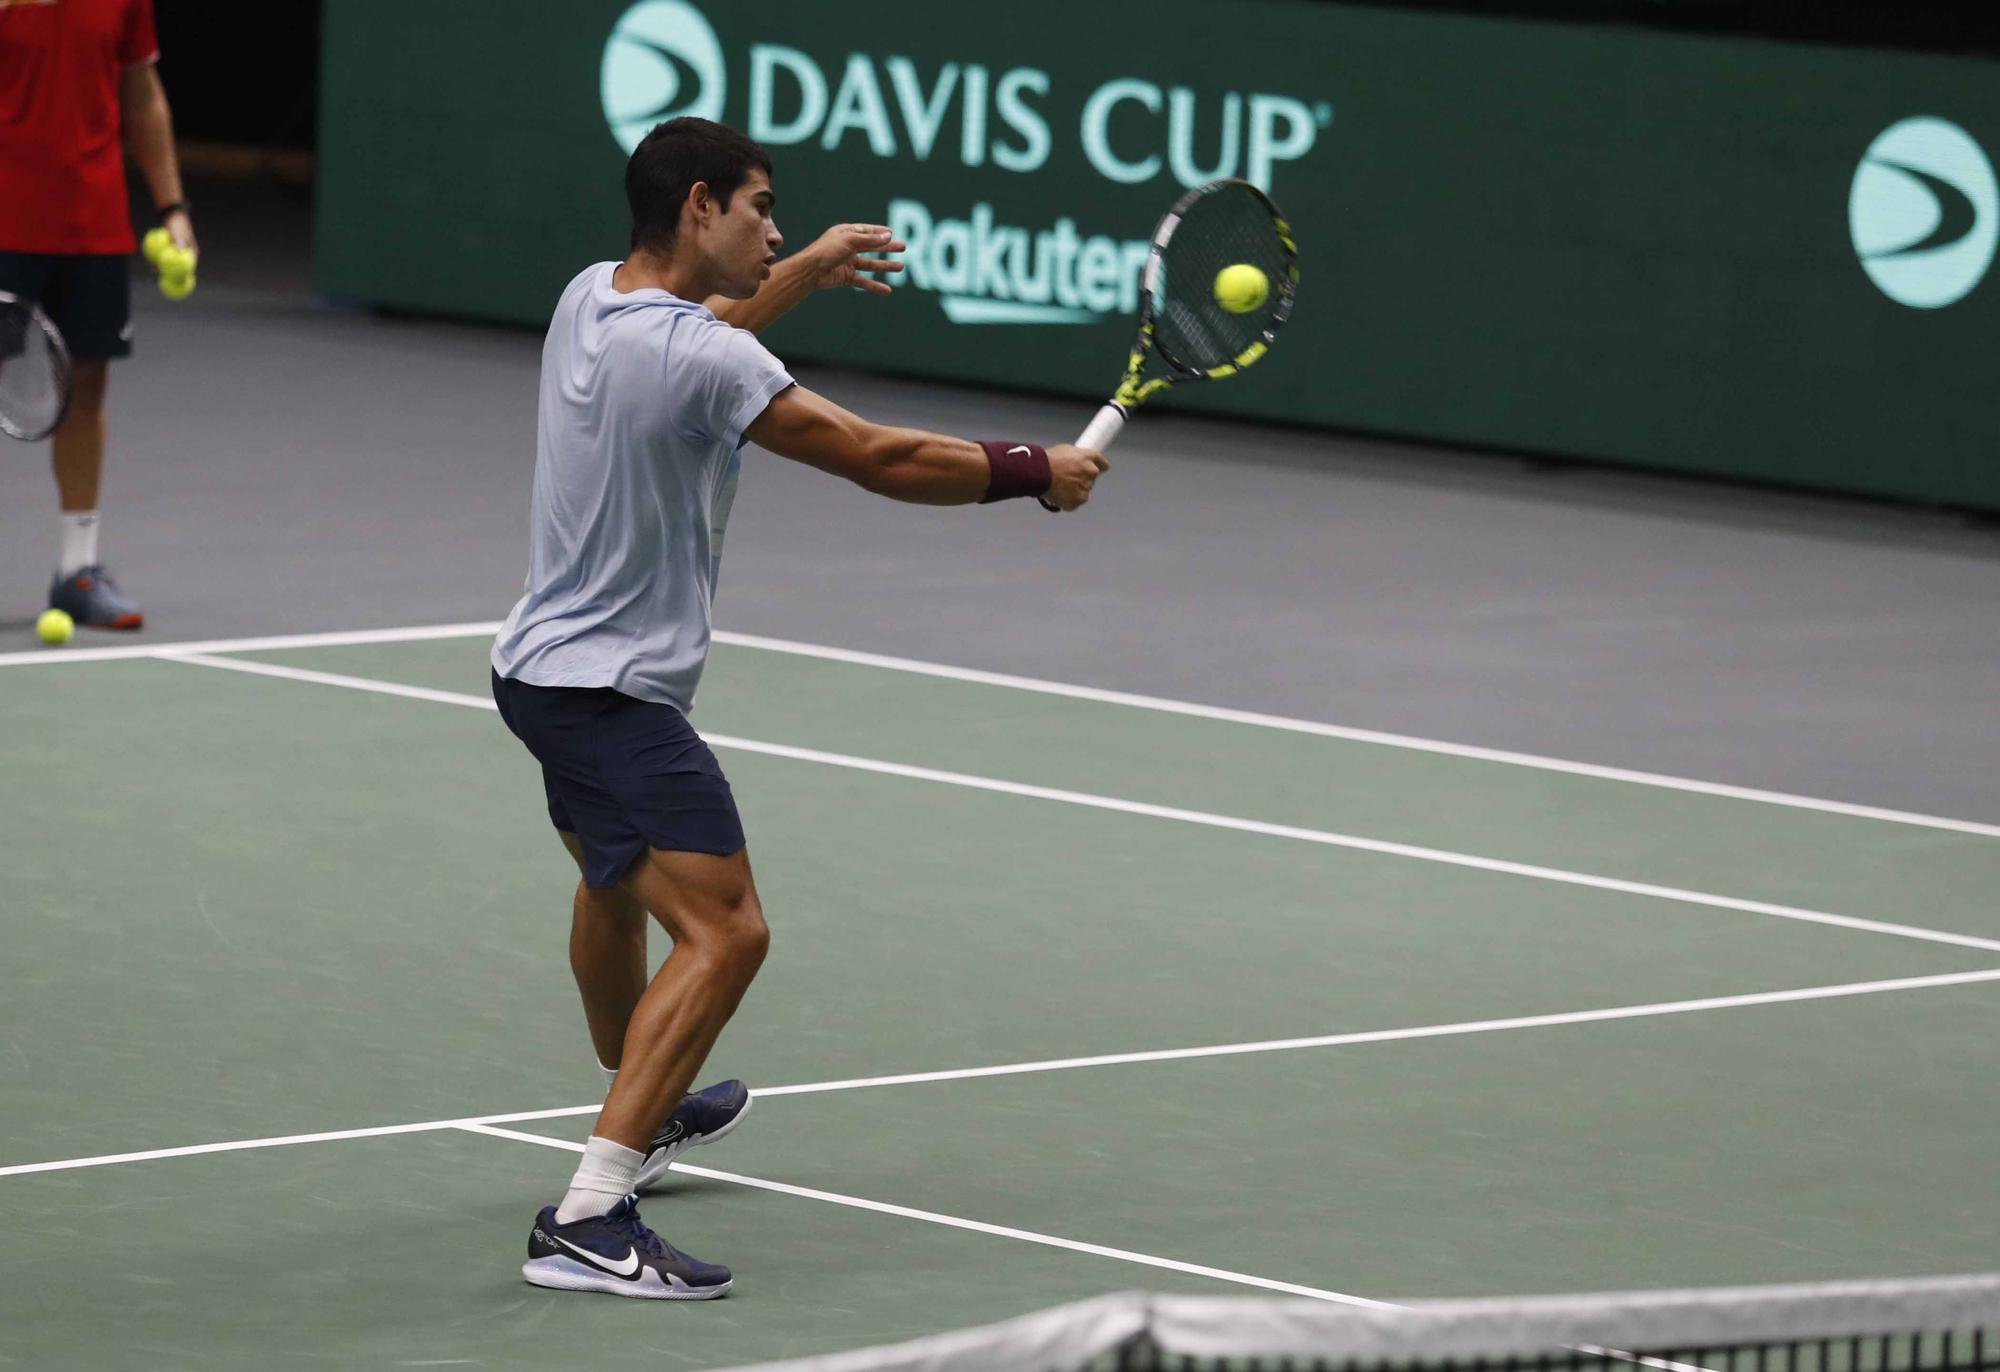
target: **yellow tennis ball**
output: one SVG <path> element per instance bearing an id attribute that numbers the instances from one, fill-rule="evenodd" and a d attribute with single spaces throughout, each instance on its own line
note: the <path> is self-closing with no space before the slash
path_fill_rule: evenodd
<path id="1" fill-rule="evenodd" d="M 72 617 L 62 610 L 51 608 L 42 613 L 36 623 L 37 635 L 43 643 L 54 646 L 69 642 L 74 635 L 75 627 Z"/>
<path id="2" fill-rule="evenodd" d="M 156 265 L 162 276 L 188 276 L 194 273 L 197 258 L 193 252 L 171 243 L 158 253 Z"/>
<path id="3" fill-rule="evenodd" d="M 182 300 L 192 293 L 197 282 L 193 272 L 183 274 L 168 273 L 160 276 L 159 289 L 164 296 L 171 300 Z"/>
<path id="4" fill-rule="evenodd" d="M 172 245 L 171 235 L 164 227 L 156 227 L 146 233 L 142 241 L 142 252 L 149 265 L 158 266 L 163 253 Z"/>
<path id="5" fill-rule="evenodd" d="M 1265 303 L 1269 294 L 1269 280 L 1265 273 L 1253 264 L 1237 263 L 1224 268 L 1217 274 L 1213 289 L 1215 300 L 1231 313 L 1244 313 L 1257 309 Z"/>

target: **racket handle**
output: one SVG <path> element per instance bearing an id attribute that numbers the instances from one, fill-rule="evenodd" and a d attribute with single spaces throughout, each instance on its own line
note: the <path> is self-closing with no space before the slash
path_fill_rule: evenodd
<path id="1" fill-rule="evenodd" d="M 1127 411 L 1114 400 L 1103 405 L 1076 441 L 1076 446 L 1101 452 L 1108 447 L 1125 424 Z M 1044 497 L 1038 497 L 1038 502 L 1046 511 L 1059 512 L 1059 507 L 1051 503 Z"/>
<path id="2" fill-rule="evenodd" d="M 1126 423 L 1127 411 L 1115 402 L 1108 402 L 1100 409 L 1076 441 L 1076 446 L 1099 451 L 1106 450 Z"/>

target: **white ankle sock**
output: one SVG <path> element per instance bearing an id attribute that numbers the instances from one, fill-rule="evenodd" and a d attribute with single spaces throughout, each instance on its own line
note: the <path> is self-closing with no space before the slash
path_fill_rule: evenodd
<path id="1" fill-rule="evenodd" d="M 93 510 L 80 512 L 61 512 L 61 526 L 60 555 L 58 574 L 60 578 L 66 578 L 85 567 L 98 563 L 98 541 L 99 513 Z"/>
<path id="2" fill-rule="evenodd" d="M 607 1094 L 615 1083 L 619 1068 L 605 1067 L 600 1061 L 598 1068 L 604 1079 Z"/>
<path id="3" fill-rule="evenodd" d="M 568 1191 L 556 1214 L 557 1223 L 566 1224 L 586 1216 L 604 1214 L 635 1189 L 644 1154 L 593 1134 L 588 1140 L 582 1161 L 573 1177 Z"/>

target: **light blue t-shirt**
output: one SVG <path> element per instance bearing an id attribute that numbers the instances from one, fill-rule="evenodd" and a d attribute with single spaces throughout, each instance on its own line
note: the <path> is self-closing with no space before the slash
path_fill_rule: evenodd
<path id="1" fill-rule="evenodd" d="M 495 641 L 490 660 L 500 675 L 542 686 L 612 687 L 628 695 L 690 712 L 710 643 L 710 616 L 726 525 L 737 482 L 743 431 L 793 379 L 752 334 L 717 320 L 706 307 L 654 288 L 621 293 L 612 286 L 616 262 L 586 268 L 564 290 L 546 335 L 542 359 L 527 583 Z"/>

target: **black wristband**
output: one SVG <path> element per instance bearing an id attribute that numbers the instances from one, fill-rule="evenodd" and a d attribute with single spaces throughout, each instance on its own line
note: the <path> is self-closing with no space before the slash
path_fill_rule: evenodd
<path id="1" fill-rule="evenodd" d="M 191 204 L 185 200 L 178 200 L 156 208 L 156 216 L 158 221 L 163 223 L 168 216 L 176 212 L 191 213 Z"/>
<path id="2" fill-rule="evenodd" d="M 989 462 L 990 476 L 988 489 L 980 503 L 989 503 L 1017 497 L 1039 496 L 1050 490 L 1051 470 L 1046 450 L 1038 445 L 995 441 L 980 441 Z"/>

